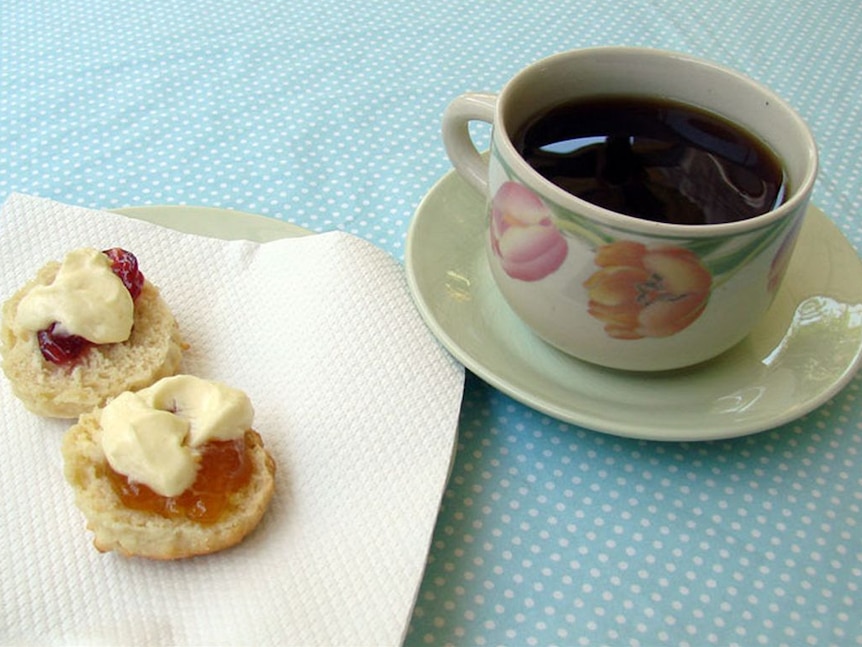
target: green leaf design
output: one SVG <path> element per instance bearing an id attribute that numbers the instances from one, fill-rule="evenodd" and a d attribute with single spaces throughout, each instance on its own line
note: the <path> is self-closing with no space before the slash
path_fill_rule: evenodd
<path id="1" fill-rule="evenodd" d="M 560 231 L 568 235 L 584 240 L 594 247 L 612 242 L 616 239 L 603 228 L 583 218 L 577 218 L 572 216 L 569 212 L 563 212 L 562 216 L 559 211 L 551 207 L 551 210 L 554 216 L 554 221 Z"/>
<path id="2" fill-rule="evenodd" d="M 701 245 L 690 243 L 687 247 L 700 256 L 702 261 L 712 274 L 715 280 L 714 287 L 728 280 L 740 269 L 747 265 L 750 260 L 776 241 L 791 227 L 794 221 L 790 219 L 785 219 L 744 238 L 737 236 L 729 236 L 711 241 L 704 241 Z M 707 242 L 716 243 L 708 246 Z"/>

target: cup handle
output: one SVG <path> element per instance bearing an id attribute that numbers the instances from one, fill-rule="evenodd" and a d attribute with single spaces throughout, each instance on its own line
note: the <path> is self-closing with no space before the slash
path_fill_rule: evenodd
<path id="1" fill-rule="evenodd" d="M 487 197 L 489 188 L 488 171 L 488 162 L 480 154 L 468 131 L 469 121 L 482 121 L 493 124 L 497 95 L 488 93 L 466 93 L 453 100 L 444 112 L 442 124 L 442 136 L 447 155 L 457 171 L 468 183 L 483 196 Z"/>

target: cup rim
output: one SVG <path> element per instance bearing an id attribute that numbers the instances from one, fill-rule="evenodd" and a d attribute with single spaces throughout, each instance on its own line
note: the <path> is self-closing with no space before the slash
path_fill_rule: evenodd
<path id="1" fill-rule="evenodd" d="M 494 116 L 496 146 L 503 149 L 507 163 L 515 170 L 519 180 L 542 195 L 550 195 L 555 203 L 577 213 L 585 213 L 611 227 L 645 235 L 687 238 L 697 238 L 731 235 L 755 230 L 768 226 L 805 206 L 811 196 L 818 172 L 819 158 L 815 139 L 809 126 L 788 102 L 768 87 L 737 70 L 705 58 L 673 50 L 633 46 L 599 46 L 568 50 L 538 60 L 522 69 L 509 80 L 498 95 Z M 692 225 L 651 221 L 620 213 L 597 205 L 566 191 L 541 175 L 530 166 L 516 150 L 509 134 L 503 127 L 506 98 L 522 80 L 559 61 L 596 55 L 605 56 L 627 56 L 650 57 L 656 60 L 669 58 L 710 68 L 756 90 L 771 103 L 779 107 L 795 125 L 804 138 L 802 143 L 806 160 L 806 168 L 800 185 L 791 187 L 792 195 L 776 208 L 762 214 L 742 220 L 722 223 Z"/>

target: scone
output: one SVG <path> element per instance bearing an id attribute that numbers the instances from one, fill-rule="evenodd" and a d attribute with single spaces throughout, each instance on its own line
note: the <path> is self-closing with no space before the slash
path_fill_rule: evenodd
<path id="1" fill-rule="evenodd" d="M 220 383 L 183 374 L 163 379 L 141 391 L 123 393 L 104 407 L 82 415 L 63 437 L 62 450 L 65 476 L 75 491 L 75 500 L 95 536 L 94 545 L 100 552 L 115 551 L 123 555 L 168 560 L 212 553 L 239 543 L 261 522 L 274 492 L 276 465 L 253 426 L 253 408 L 245 393 Z"/>
<path id="2" fill-rule="evenodd" d="M 103 404 L 111 397 L 127 390 L 137 390 L 178 371 L 184 346 L 177 322 L 156 287 L 144 278 L 133 255 L 118 248 L 100 252 L 83 248 L 69 253 L 62 263 L 53 261 L 42 267 L 35 276 L 3 305 L 0 329 L 0 349 L 3 370 L 11 383 L 13 391 L 28 409 L 39 415 L 60 418 L 74 418 Z"/>

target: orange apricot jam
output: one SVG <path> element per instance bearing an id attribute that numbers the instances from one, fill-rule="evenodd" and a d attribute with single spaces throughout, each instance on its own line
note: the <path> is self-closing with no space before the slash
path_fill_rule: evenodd
<path id="1" fill-rule="evenodd" d="M 244 437 L 229 441 L 209 441 L 201 447 L 201 458 L 196 479 L 191 487 L 178 496 L 172 497 L 161 496 L 144 484 L 129 480 L 125 475 L 116 472 L 107 465 L 107 474 L 113 488 L 125 506 L 132 509 L 154 513 L 167 518 L 183 518 L 206 525 L 215 523 L 230 508 L 230 495 L 241 489 L 250 481 L 253 465 L 249 452 L 250 443 Z"/>

